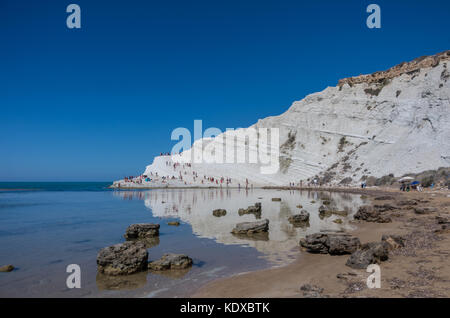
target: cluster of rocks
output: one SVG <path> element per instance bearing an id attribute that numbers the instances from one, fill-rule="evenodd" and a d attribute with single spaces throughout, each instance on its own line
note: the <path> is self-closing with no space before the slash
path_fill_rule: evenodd
<path id="1" fill-rule="evenodd" d="M 361 244 L 359 239 L 349 234 L 331 233 L 316 233 L 308 235 L 303 239 L 300 240 L 300 245 L 310 253 L 317 253 L 335 255 L 339 255 L 350 254 L 350 258 L 347 260 L 346 265 L 352 268 L 358 269 L 367 268 L 369 264 L 379 263 L 388 259 L 389 251 L 397 248 L 404 247 L 405 239 L 398 235 L 383 235 L 381 242 L 374 242 L 363 244 Z"/>
<path id="2" fill-rule="evenodd" d="M 185 255 L 173 254 L 165 254 L 161 259 L 148 263 L 148 253 L 146 243 L 148 239 L 158 238 L 160 225 L 159 224 L 143 223 L 141 224 L 132 224 L 127 228 L 124 236 L 127 240 L 126 242 L 103 248 L 99 252 L 97 256 L 97 264 L 98 272 L 110 276 L 116 276 L 132 274 L 150 269 L 159 271 L 163 270 L 182 269 L 192 266 L 192 259 Z M 180 222 L 172 222 L 174 224 Z"/>
<path id="3" fill-rule="evenodd" d="M 405 246 L 405 241 L 403 237 L 398 235 L 383 235 L 381 242 L 372 242 L 361 245 L 356 251 L 352 253 L 349 259 L 347 260 L 346 265 L 352 268 L 359 269 L 363 269 L 367 268 L 371 264 L 378 264 L 389 259 L 389 251 L 395 249 Z"/>

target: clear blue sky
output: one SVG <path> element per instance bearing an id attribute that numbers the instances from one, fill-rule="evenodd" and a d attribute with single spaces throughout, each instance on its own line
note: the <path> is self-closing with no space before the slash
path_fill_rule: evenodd
<path id="1" fill-rule="evenodd" d="M 0 181 L 108 181 L 140 173 L 160 151 L 169 151 L 175 142 L 170 140 L 171 130 L 180 126 L 192 129 L 194 119 L 202 119 L 204 127 L 246 127 L 265 117 L 283 113 L 293 101 L 302 99 L 306 95 L 336 84 L 340 78 L 383 70 L 400 62 L 450 49 L 450 1 L 378 0 L 287 1 L 241 0 L 173 1 L 130 0 L 124 1 L 64 0 L 44 1 L 0 0 Z M 75 30 L 66 28 L 66 6 L 71 3 L 80 4 L 83 28 Z M 382 28 L 377 30 L 366 28 L 366 6 L 375 2 L 381 6 Z"/>

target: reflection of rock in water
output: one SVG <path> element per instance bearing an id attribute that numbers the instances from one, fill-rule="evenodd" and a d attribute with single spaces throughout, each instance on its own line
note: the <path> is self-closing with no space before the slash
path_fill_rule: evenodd
<path id="1" fill-rule="evenodd" d="M 147 271 L 142 272 L 130 275 L 120 276 L 110 276 L 98 273 L 96 277 L 96 283 L 99 290 L 131 290 L 143 287 L 147 282 Z"/>
<path id="2" fill-rule="evenodd" d="M 342 200 L 339 193 L 326 193 L 326 197 L 330 202 L 330 207 L 336 211 L 349 211 L 348 217 L 342 217 L 343 224 L 337 224 L 332 221 L 337 217 L 320 219 L 318 210 L 322 202 L 319 198 L 320 193 L 312 191 L 277 191 L 257 189 L 246 191 L 219 189 L 161 189 L 148 191 L 138 191 L 139 195 L 133 196 L 134 191 L 118 191 L 114 194 L 128 200 L 132 197 L 145 200 L 145 204 L 152 212 L 153 216 L 165 218 L 177 218 L 191 225 L 193 233 L 200 237 L 213 239 L 221 244 L 229 244 L 248 245 L 263 253 L 263 257 L 275 263 L 284 264 L 296 258 L 298 252 L 297 248 L 299 240 L 307 234 L 323 231 L 337 231 L 351 227 L 349 221 L 361 203 L 360 195 L 350 195 L 351 201 Z M 237 223 L 255 221 L 255 215 L 245 214 L 239 215 L 238 209 L 254 205 L 258 201 L 262 203 L 261 218 L 268 219 L 270 223 L 268 239 L 255 240 L 249 237 L 237 237 L 230 233 Z M 310 213 L 309 226 L 295 226 L 288 221 L 289 217 L 299 212 L 297 204 Z M 212 212 L 217 209 L 226 209 L 227 214 L 219 218 L 214 216 Z M 282 202 L 273 202 L 271 197 L 280 197 Z"/>
<path id="3" fill-rule="evenodd" d="M 141 242 L 146 246 L 144 247 L 149 248 L 157 246 L 160 244 L 160 240 L 159 237 L 150 237 L 152 238 L 134 239 L 127 239 L 127 241 L 132 241 L 136 242 L 137 241 Z"/>
<path id="4" fill-rule="evenodd" d="M 159 275 L 173 279 L 179 279 L 184 277 L 191 269 L 191 267 L 183 269 L 168 270 L 162 271 L 150 271 L 150 275 Z"/>
<path id="5" fill-rule="evenodd" d="M 246 241 L 268 241 L 269 239 L 269 233 L 267 232 L 262 232 L 254 233 L 250 235 L 245 234 L 233 233 L 234 232 L 230 233 L 235 237 Z"/>

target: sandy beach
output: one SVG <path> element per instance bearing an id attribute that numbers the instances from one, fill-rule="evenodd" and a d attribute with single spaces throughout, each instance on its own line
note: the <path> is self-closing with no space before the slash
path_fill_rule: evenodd
<path id="1" fill-rule="evenodd" d="M 286 266 L 246 273 L 223 279 L 216 280 L 197 290 L 191 297 L 305 297 L 299 287 L 305 284 L 315 285 L 324 289 L 320 297 L 450 297 L 450 232 L 446 226 L 439 223 L 436 217 L 440 216 L 448 219 L 450 215 L 450 198 L 447 190 L 403 192 L 392 189 L 375 190 L 365 189 L 365 195 L 371 198 L 372 204 L 390 204 L 396 208 L 383 213 L 393 220 L 389 223 L 378 223 L 354 220 L 355 228 L 349 233 L 359 238 L 362 244 L 370 242 L 380 241 L 383 234 L 399 234 L 405 239 L 405 246 L 389 252 L 389 259 L 381 263 L 381 288 L 369 289 L 366 284 L 367 277 L 371 275 L 364 270 L 356 270 L 345 265 L 349 255 L 335 256 L 309 253 L 299 248 L 299 255 L 296 261 Z M 414 200 L 414 206 L 399 206 L 399 201 Z M 415 211 L 422 208 L 430 208 L 430 213 L 420 214 Z M 389 200 L 380 200 L 384 196 Z M 352 192 L 361 191 L 355 188 Z"/>

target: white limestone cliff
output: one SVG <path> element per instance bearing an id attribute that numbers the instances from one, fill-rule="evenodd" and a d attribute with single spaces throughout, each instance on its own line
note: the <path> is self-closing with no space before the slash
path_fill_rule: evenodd
<path id="1" fill-rule="evenodd" d="M 261 164 L 240 164 L 194 163 L 188 169 L 177 170 L 166 164 L 167 160 L 173 163 L 177 158 L 168 156 L 156 157 L 151 165 L 147 166 L 144 175 L 173 176 L 178 178 L 181 170 L 183 181 L 178 180 L 162 182 L 157 178 L 153 178 L 153 183 L 144 183 L 137 186 L 214 186 L 214 184 L 200 182 L 204 175 L 216 178 L 224 177 L 233 178 L 230 186 L 245 185 L 246 178 L 253 186 L 276 185 L 287 185 L 291 182 L 307 182 L 317 175 L 330 184 L 338 183 L 345 179 L 352 184 L 359 183 L 361 178 L 369 176 L 380 177 L 391 173 L 397 176 L 450 166 L 450 50 L 436 55 L 420 58 L 408 63 L 403 63 L 386 71 L 340 80 L 338 85 L 310 95 L 295 103 L 283 114 L 259 120 L 252 128 L 279 128 L 280 133 L 279 144 L 280 156 L 278 173 L 272 174 L 261 174 Z M 222 143 L 221 138 L 213 138 L 203 143 L 203 147 L 210 142 Z M 116 181 L 113 186 L 132 187 L 136 186 Z M 191 175 L 194 170 L 199 175 L 195 180 Z"/>

